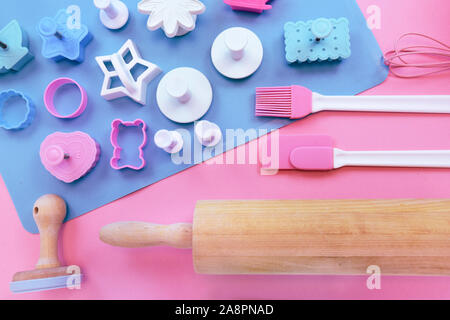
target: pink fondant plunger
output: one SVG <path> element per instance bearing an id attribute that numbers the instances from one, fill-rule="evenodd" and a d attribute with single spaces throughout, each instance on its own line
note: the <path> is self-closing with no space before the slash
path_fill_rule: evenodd
<path id="1" fill-rule="evenodd" d="M 40 149 L 40 155 L 41 161 L 45 168 L 54 176 L 58 179 L 67 183 L 72 182 L 82 177 L 90 171 L 96 164 L 100 155 L 100 148 L 96 141 L 87 134 L 79 131 L 78 132 L 68 133 L 56 132 L 48 136 L 42 143 Z"/>

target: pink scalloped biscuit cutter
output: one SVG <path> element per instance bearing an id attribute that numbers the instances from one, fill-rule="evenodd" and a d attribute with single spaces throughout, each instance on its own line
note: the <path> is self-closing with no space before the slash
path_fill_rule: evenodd
<path id="1" fill-rule="evenodd" d="M 113 169 L 118 170 L 128 168 L 134 170 L 140 170 L 145 167 L 146 163 L 143 149 L 147 143 L 146 123 L 142 119 L 137 119 L 134 121 L 124 121 L 117 119 L 112 122 L 111 141 L 112 146 L 114 147 L 113 156 L 110 161 L 110 164 Z M 120 130 L 120 125 L 128 127 L 137 127 L 141 128 L 142 132 L 142 141 L 139 147 L 139 160 L 141 161 L 141 165 L 137 166 L 129 165 L 118 165 L 121 158 L 121 154 L 122 148 L 118 142 L 118 138 Z"/>
<path id="2" fill-rule="evenodd" d="M 41 161 L 45 168 L 54 176 L 63 182 L 70 183 L 81 178 L 94 168 L 98 161 L 101 153 L 99 144 L 87 134 L 83 132 L 78 131 L 76 132 L 68 133 L 56 132 L 50 135 L 41 143 L 40 150 L 40 155 Z"/>

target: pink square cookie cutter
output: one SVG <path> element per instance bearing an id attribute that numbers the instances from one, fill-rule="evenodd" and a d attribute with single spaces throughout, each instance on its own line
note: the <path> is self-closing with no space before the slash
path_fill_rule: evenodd
<path id="1" fill-rule="evenodd" d="M 146 163 L 143 150 L 147 143 L 147 135 L 146 131 L 147 127 L 145 122 L 141 119 L 137 119 L 133 121 L 124 121 L 120 119 L 115 119 L 111 125 L 112 129 L 110 138 L 113 149 L 113 155 L 110 161 L 111 167 L 116 170 L 121 170 L 126 168 L 134 170 L 140 170 L 145 167 Z M 119 145 L 118 138 L 119 134 L 121 125 L 127 127 L 136 127 L 141 128 L 142 136 L 142 141 L 139 147 L 139 159 L 141 163 L 139 166 L 129 165 L 119 165 L 121 158 L 121 153 L 123 148 Z"/>

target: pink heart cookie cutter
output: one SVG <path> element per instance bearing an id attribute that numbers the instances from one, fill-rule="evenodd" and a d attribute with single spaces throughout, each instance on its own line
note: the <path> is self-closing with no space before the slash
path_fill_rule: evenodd
<path id="1" fill-rule="evenodd" d="M 45 168 L 54 176 L 63 182 L 70 183 L 86 175 L 90 170 L 94 168 L 98 161 L 101 153 L 99 144 L 87 134 L 83 132 L 78 131 L 76 132 L 68 133 L 56 132 L 46 137 L 40 147 L 40 155 L 41 161 Z"/>
<path id="2" fill-rule="evenodd" d="M 110 138 L 112 146 L 114 147 L 113 156 L 110 161 L 110 164 L 113 169 L 118 170 L 128 168 L 134 170 L 140 170 L 145 167 L 146 163 L 143 150 L 147 143 L 147 135 L 146 131 L 147 127 L 145 122 L 141 119 L 137 119 L 134 121 L 123 121 L 120 119 L 115 119 L 112 123 L 111 128 L 112 126 L 111 136 Z M 142 141 L 139 147 L 139 159 L 142 163 L 138 166 L 130 165 L 119 165 L 121 158 L 122 147 L 119 145 L 118 138 L 120 130 L 120 125 L 127 127 L 136 127 L 141 128 L 142 136 Z"/>

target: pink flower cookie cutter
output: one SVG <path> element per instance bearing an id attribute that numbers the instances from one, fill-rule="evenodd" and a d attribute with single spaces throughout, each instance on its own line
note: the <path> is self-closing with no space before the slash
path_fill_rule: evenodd
<path id="1" fill-rule="evenodd" d="M 112 128 L 110 140 L 113 147 L 113 156 L 110 161 L 110 164 L 113 169 L 118 170 L 124 169 L 126 168 L 134 170 L 140 170 L 145 167 L 146 163 L 143 150 L 147 143 L 147 135 L 146 131 L 147 127 L 145 122 L 141 119 L 137 119 L 133 121 L 124 121 L 120 119 L 115 119 L 111 125 Z M 139 159 L 142 163 L 138 166 L 130 165 L 119 165 L 119 161 L 121 160 L 121 153 L 123 148 L 119 145 L 118 138 L 120 130 L 120 125 L 127 127 L 136 127 L 141 128 L 142 136 L 142 141 L 139 147 Z"/>
<path id="2" fill-rule="evenodd" d="M 49 113 L 58 118 L 65 119 L 72 119 L 77 117 L 81 115 L 84 111 L 87 105 L 88 99 L 87 94 L 84 88 L 79 84 L 75 81 L 69 78 L 59 78 L 52 81 L 47 87 L 44 93 L 44 103 Z M 57 90 L 67 84 L 72 84 L 76 86 L 79 90 L 81 94 L 81 100 L 80 104 L 76 110 L 72 114 L 66 115 L 61 115 L 56 109 L 54 102 L 54 97 Z"/>

